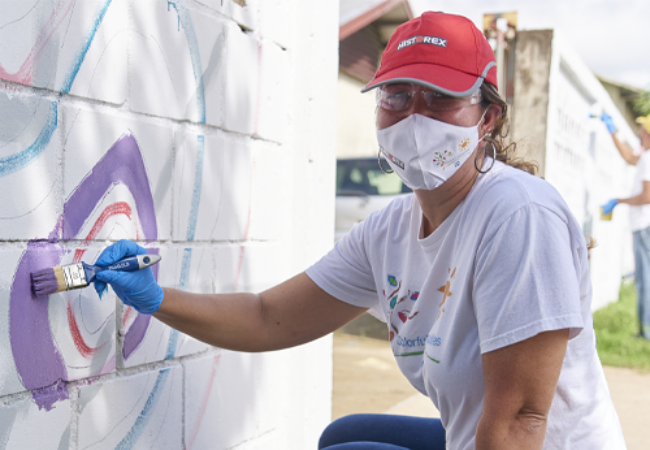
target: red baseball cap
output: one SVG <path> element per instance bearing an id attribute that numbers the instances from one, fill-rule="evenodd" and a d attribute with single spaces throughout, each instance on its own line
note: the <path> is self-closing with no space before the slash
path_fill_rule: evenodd
<path id="1" fill-rule="evenodd" d="M 438 12 L 425 12 L 419 17 L 409 20 L 398 27 L 391 37 L 382 55 L 380 67 L 374 78 L 361 92 L 365 92 L 384 84 L 408 81 L 454 97 L 465 97 L 474 93 L 485 80 L 497 87 L 497 70 L 494 52 L 481 31 L 466 17 Z"/>

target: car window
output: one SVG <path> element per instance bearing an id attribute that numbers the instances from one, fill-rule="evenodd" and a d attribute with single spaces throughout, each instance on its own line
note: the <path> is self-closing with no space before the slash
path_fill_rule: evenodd
<path id="1" fill-rule="evenodd" d="M 393 173 L 388 174 L 383 172 L 378 165 L 377 159 L 373 158 L 366 159 L 342 159 L 337 161 L 337 195 L 358 195 L 362 194 L 371 195 L 395 195 L 412 191 L 403 184 L 400 178 Z M 390 171 L 390 168 L 385 161 L 382 161 L 385 170 Z"/>

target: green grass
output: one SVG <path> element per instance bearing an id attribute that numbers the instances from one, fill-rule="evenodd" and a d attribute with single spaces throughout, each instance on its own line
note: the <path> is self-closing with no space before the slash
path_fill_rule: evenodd
<path id="1" fill-rule="evenodd" d="M 595 333 L 597 338 L 597 348 L 601 361 L 605 365 L 640 369 L 650 371 L 650 341 L 637 337 L 638 329 L 638 320 L 636 310 L 636 295 L 633 283 L 629 282 L 622 283 L 619 295 L 619 300 L 595 312 L 593 316 Z"/>

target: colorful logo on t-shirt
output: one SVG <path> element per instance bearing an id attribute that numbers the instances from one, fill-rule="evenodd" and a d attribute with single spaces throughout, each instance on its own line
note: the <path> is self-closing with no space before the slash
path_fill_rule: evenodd
<path id="1" fill-rule="evenodd" d="M 419 312 L 411 313 L 412 302 L 417 301 L 419 297 L 419 291 L 415 291 L 407 290 L 406 295 L 400 295 L 400 291 L 402 282 L 392 275 L 388 275 L 387 278 L 389 285 L 394 288 L 386 298 L 390 309 L 388 317 L 389 328 L 389 338 L 391 343 L 395 337 L 399 335 L 399 330 L 401 325 L 414 318 L 418 315 Z M 403 303 L 409 299 L 411 302 Z M 385 295 L 385 289 L 381 292 Z"/>
<path id="2" fill-rule="evenodd" d="M 392 275 L 388 275 L 387 280 L 390 287 L 388 296 L 386 289 L 381 291 L 388 304 L 389 309 L 388 314 L 389 338 L 394 347 L 394 353 L 396 357 L 404 357 L 424 355 L 433 362 L 440 363 L 437 359 L 426 353 L 424 348 L 425 342 L 435 347 L 441 347 L 441 338 L 432 334 L 421 336 L 400 336 L 400 330 L 404 324 L 418 316 L 419 311 L 413 312 L 414 303 L 420 298 L 420 291 L 407 290 L 405 294 L 401 291 L 403 281 Z M 438 314 L 434 323 L 443 315 L 448 301 L 453 295 L 452 287 L 456 274 L 456 268 L 449 268 L 445 283 L 435 291 L 442 293 L 442 298 L 438 306 Z M 432 291 L 427 298 L 435 301 L 436 297 Z M 411 327 L 410 332 L 415 331 Z M 418 317 L 426 317 L 426 315 Z"/>
<path id="3" fill-rule="evenodd" d="M 449 268 L 448 271 L 450 275 L 445 284 L 436 290 L 440 291 L 439 292 L 443 293 L 443 297 L 442 301 L 439 306 L 439 310 L 438 315 L 436 320 L 440 318 L 445 311 L 444 306 L 448 298 L 454 294 L 451 290 L 451 281 L 455 276 L 456 272 L 456 268 L 453 269 Z"/>

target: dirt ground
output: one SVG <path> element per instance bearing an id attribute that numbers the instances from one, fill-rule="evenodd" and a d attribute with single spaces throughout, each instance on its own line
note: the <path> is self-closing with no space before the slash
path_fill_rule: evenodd
<path id="1" fill-rule="evenodd" d="M 388 341 L 337 332 L 334 336 L 334 366 L 332 419 L 354 413 L 386 413 L 438 417 L 438 413 L 428 399 L 417 392 L 400 372 L 392 354 Z M 621 368 L 605 367 L 605 372 L 614 404 L 620 419 L 628 450 L 646 450 L 650 448 L 650 373 Z"/>
<path id="2" fill-rule="evenodd" d="M 383 413 L 395 405 L 418 393 L 400 372 L 387 341 L 382 340 L 339 333 L 334 333 L 334 355 L 333 404 L 332 419 L 354 413 Z"/>

